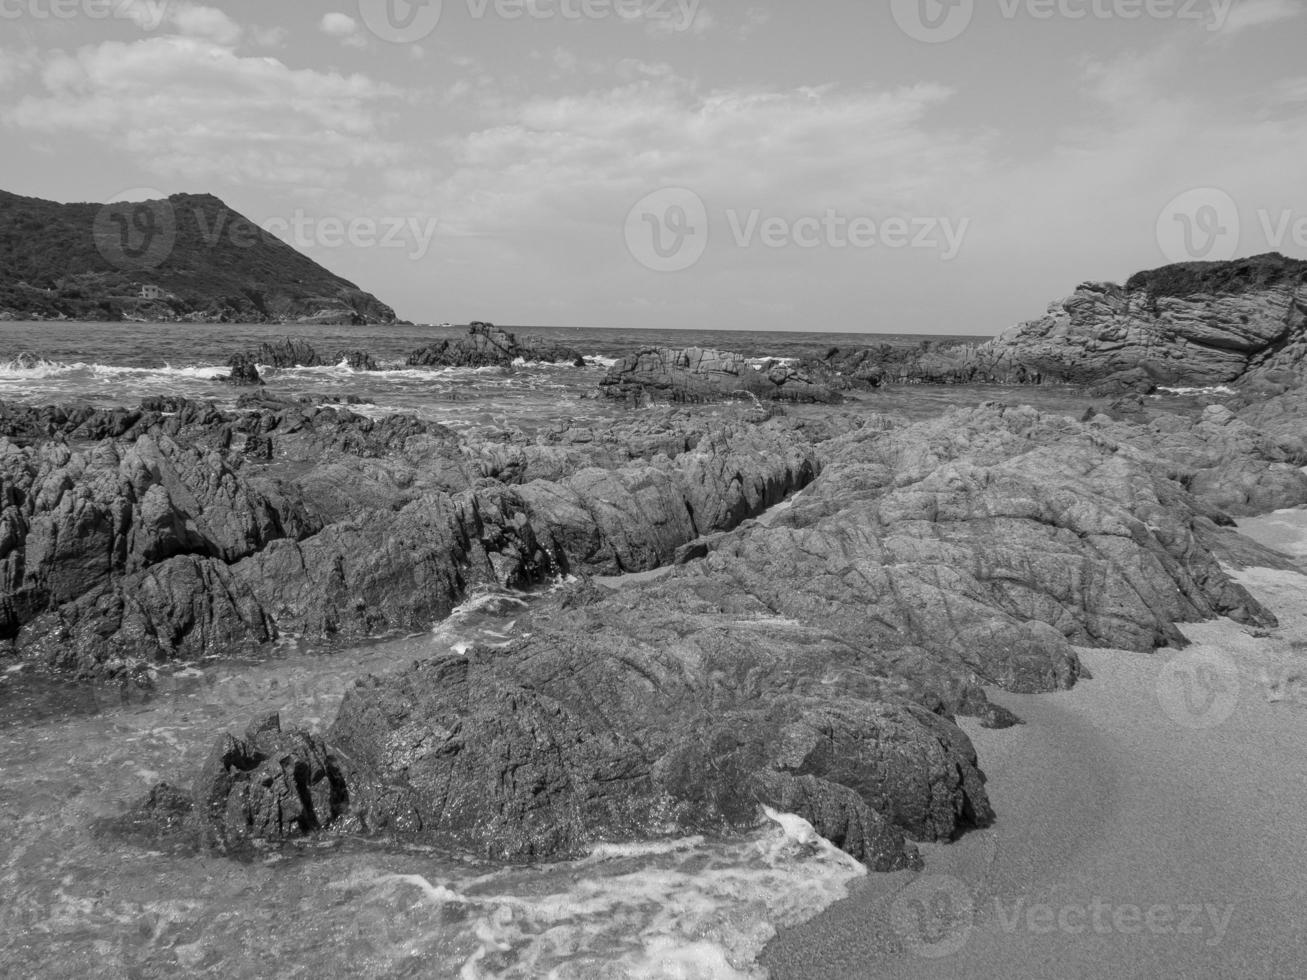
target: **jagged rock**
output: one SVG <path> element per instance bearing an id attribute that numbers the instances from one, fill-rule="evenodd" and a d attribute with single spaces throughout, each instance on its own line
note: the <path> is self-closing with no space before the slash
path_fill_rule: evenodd
<path id="1" fill-rule="evenodd" d="M 88 675 L 117 674 L 147 662 L 250 652 L 288 630 L 320 638 L 361 638 L 389 630 L 425 628 L 447 615 L 475 583 L 526 586 L 551 576 L 647 570 L 669 561 L 678 547 L 703 532 L 732 528 L 814 479 L 818 466 L 813 448 L 779 422 L 761 426 L 738 422 L 708 436 L 703 425 L 667 416 L 660 431 L 651 416 L 633 424 L 649 437 L 648 458 L 616 450 L 623 440 L 612 433 L 572 450 L 520 442 L 494 464 L 443 427 L 399 415 L 377 421 L 330 408 L 261 397 L 242 400 L 245 412 L 221 413 L 209 405 L 169 404 L 172 414 L 142 412 L 128 439 L 75 451 L 56 441 L 0 449 L 0 490 L 12 486 L 9 507 L 0 510 L 0 637 L 16 638 L 24 655 Z M 277 478 L 282 465 L 293 479 Z"/>
<path id="2" fill-rule="evenodd" d="M 258 371 L 257 361 L 246 355 L 235 355 L 228 361 L 228 366 L 232 369 L 231 374 L 224 379 L 225 383 L 235 386 L 260 386 L 265 384 Z"/>
<path id="3" fill-rule="evenodd" d="M 607 397 L 628 399 L 645 397 L 681 402 L 704 402 L 741 398 L 774 401 L 833 403 L 841 399 L 837 389 L 848 386 L 832 374 L 820 369 L 794 366 L 786 362 L 768 361 L 757 366 L 743 355 L 695 348 L 680 350 L 649 348 L 614 365 L 601 383 L 601 390 Z"/>
<path id="4" fill-rule="evenodd" d="M 302 733 L 283 733 L 278 715 L 272 715 L 252 723 L 242 739 L 223 735 L 202 768 L 193 791 L 203 842 L 229 848 L 251 839 L 281 839 L 304 836 L 328 825 L 344 811 L 348 798 L 344 780 L 322 740 Z"/>
<path id="5" fill-rule="evenodd" d="M 1251 625 L 1270 626 L 1275 619 L 1226 575 L 1204 542 L 1213 526 L 1205 508 L 1147 452 L 1110 438 L 1100 426 L 993 405 L 911 425 L 876 422 L 820 444 L 822 472 L 787 509 L 767 521 L 732 525 L 729 507 L 701 559 L 622 590 L 587 590 L 581 602 L 564 595 L 536 606 L 520 637 L 505 649 L 438 658 L 384 680 L 366 679 L 348 692 L 322 750 L 336 760 L 349 802 L 333 831 L 420 834 L 497 858 L 538 858 L 575 853 L 596 841 L 752 827 L 763 803 L 797 810 L 840 846 L 881 870 L 916 866 L 911 840 L 947 840 L 993 817 L 973 748 L 951 717 L 974 713 L 994 725 L 1015 720 L 988 703 L 983 684 L 1031 693 L 1070 687 L 1082 673 L 1072 644 L 1141 650 L 1186 642 L 1173 623 L 1226 615 Z M 491 540 L 486 553 L 540 554 L 546 533 L 496 516 L 487 523 L 514 541 Z M 649 544 L 634 560 L 656 561 L 661 545 Z M 237 833 L 251 824 L 239 800 Z M 662 489 L 641 507 L 657 509 Z"/>
<path id="6" fill-rule="evenodd" d="M 1180 264 L 1137 274 L 1124 286 L 1107 283 L 1084 283 L 1071 297 L 1052 304 L 1045 316 L 1022 324 L 984 345 L 934 348 L 915 357 L 864 369 L 859 378 L 890 382 L 1032 384 L 1059 383 L 1100 386 L 1105 396 L 1130 391 L 1146 392 L 1159 385 L 1208 387 L 1230 383 L 1253 371 L 1297 369 L 1307 357 L 1307 263 L 1273 253 L 1232 262 Z"/>
<path id="7" fill-rule="evenodd" d="M 520 342 L 512 333 L 488 323 L 476 322 L 471 325 L 467 336 L 456 340 L 443 340 L 414 352 L 407 360 L 408 366 L 481 368 L 486 367 L 511 367 L 517 360 L 542 363 L 565 363 L 580 367 L 585 367 L 584 358 L 577 351 L 562 345 L 527 337 Z"/>

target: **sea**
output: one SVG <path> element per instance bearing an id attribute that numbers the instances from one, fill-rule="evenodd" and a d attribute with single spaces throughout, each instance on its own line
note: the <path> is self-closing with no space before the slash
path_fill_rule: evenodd
<path id="1" fill-rule="evenodd" d="M 353 679 L 396 672 L 418 660 L 481 644 L 505 646 L 535 594 L 487 591 L 471 596 L 450 618 L 417 635 L 383 637 L 351 649 L 319 649 L 290 637 L 256 661 L 217 660 L 160 667 L 152 692 L 130 692 L 47 677 L 22 663 L 0 659 L 0 972 L 5 977 L 250 978 L 671 978 L 725 980 L 765 976 L 756 959 L 777 930 L 807 920 L 848 894 L 867 872 L 791 815 L 770 812 L 756 833 L 733 839 L 695 837 L 601 846 L 579 860 L 503 867 L 406 841 L 336 838 L 268 849 L 251 861 L 147 849 L 93 834 L 96 819 L 115 815 L 159 780 L 186 784 L 222 731 L 241 730 L 256 715 L 280 710 L 285 725 L 325 729 Z M 238 392 L 220 382 L 229 356 L 293 334 L 325 354 L 364 348 L 384 367 L 364 374 L 343 366 L 264 371 L 270 393 L 351 397 L 364 414 L 411 413 L 467 433 L 603 420 L 636 409 L 595 398 L 596 384 L 617 359 L 648 345 L 732 349 L 758 359 L 818 356 L 835 347 L 918 345 L 919 336 L 565 328 L 509 328 L 569 345 L 587 356 L 586 368 L 529 364 L 485 371 L 406 368 L 408 353 L 463 329 L 425 326 L 315 327 L 45 323 L 0 323 L 0 401 L 135 407 L 144 396 L 179 395 L 233 406 Z M 958 388 L 868 393 L 848 410 L 919 415 L 995 399 L 1081 408 L 1074 395 L 1006 389 Z"/>

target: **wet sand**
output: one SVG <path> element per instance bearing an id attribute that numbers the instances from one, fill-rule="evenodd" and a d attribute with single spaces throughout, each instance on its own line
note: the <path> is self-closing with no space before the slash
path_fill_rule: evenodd
<path id="1" fill-rule="evenodd" d="M 925 847 L 927 867 L 922 875 L 869 876 L 848 898 L 802 926 L 785 931 L 770 945 L 761 962 L 775 978 L 1038 978 L 1259 978 L 1303 976 L 1307 957 L 1307 752 L 1307 576 L 1252 568 L 1237 577 L 1281 619 L 1281 628 L 1261 636 L 1229 621 L 1182 626 L 1194 647 L 1150 655 L 1111 651 L 1081 651 L 1095 678 L 1064 694 L 1024 696 L 990 692 L 1028 723 L 1009 732 L 990 732 L 964 721 L 979 752 L 999 821 L 953 845 Z M 1307 513 L 1248 521 L 1248 535 L 1307 555 Z"/>

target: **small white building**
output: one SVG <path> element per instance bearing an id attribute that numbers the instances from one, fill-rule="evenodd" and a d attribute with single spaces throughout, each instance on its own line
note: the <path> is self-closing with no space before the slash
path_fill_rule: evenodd
<path id="1" fill-rule="evenodd" d="M 150 284 L 143 284 L 140 289 L 139 298 L 145 300 L 155 300 L 162 299 L 165 295 L 163 290 L 156 285 Z"/>

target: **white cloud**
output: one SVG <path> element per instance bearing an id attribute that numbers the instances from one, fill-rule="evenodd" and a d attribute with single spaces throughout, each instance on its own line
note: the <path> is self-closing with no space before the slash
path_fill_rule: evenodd
<path id="1" fill-rule="evenodd" d="M 324 189 L 340 185 L 352 167 L 373 167 L 395 162 L 401 151 L 381 136 L 388 106 L 401 98 L 401 92 L 362 76 L 291 68 L 271 57 L 240 57 L 230 48 L 198 38 L 165 35 L 130 43 L 108 42 L 69 53 L 53 52 L 45 61 L 40 77 L 43 93 L 24 97 L 0 113 L 0 120 L 33 133 L 77 133 L 123 147 L 154 173 L 202 182 L 220 179 L 272 185 L 307 185 Z"/>
<path id="2" fill-rule="evenodd" d="M 243 29 L 224 12 L 212 7 L 186 3 L 170 3 L 168 9 L 168 20 L 184 36 L 209 39 L 218 44 L 230 46 L 236 44 L 242 37 Z"/>
<path id="3" fill-rule="evenodd" d="M 1230 10 L 1223 23 L 1218 22 L 1215 26 L 1222 36 L 1229 37 L 1251 28 L 1270 25 L 1294 18 L 1303 13 L 1303 6 L 1300 0 L 1235 0 L 1234 6 Z"/>
<path id="4" fill-rule="evenodd" d="M 643 195 L 669 183 L 688 187 L 721 207 L 766 207 L 801 214 L 833 207 L 853 214 L 934 206 L 977 165 L 986 138 L 943 132 L 928 135 L 923 123 L 930 110 L 950 97 L 949 89 L 924 84 L 885 91 L 828 87 L 779 90 L 747 87 L 706 92 L 656 66 L 645 66 L 654 73 L 625 85 L 564 98 L 486 99 L 477 106 L 490 127 L 445 141 L 454 167 L 442 177 L 418 181 L 412 189 L 445 218 L 446 227 L 470 234 L 520 232 L 561 222 L 616 224 Z"/>
<path id="5" fill-rule="evenodd" d="M 21 50 L 0 48 L 0 86 L 6 86 L 15 85 L 20 81 L 34 72 L 40 61 L 36 49 Z"/>
<path id="6" fill-rule="evenodd" d="M 320 30 L 327 35 L 338 39 L 345 45 L 355 47 L 362 47 L 366 45 L 366 40 L 359 30 L 358 22 L 353 18 L 345 14 L 337 12 L 332 12 L 323 16 L 319 25 Z"/>

